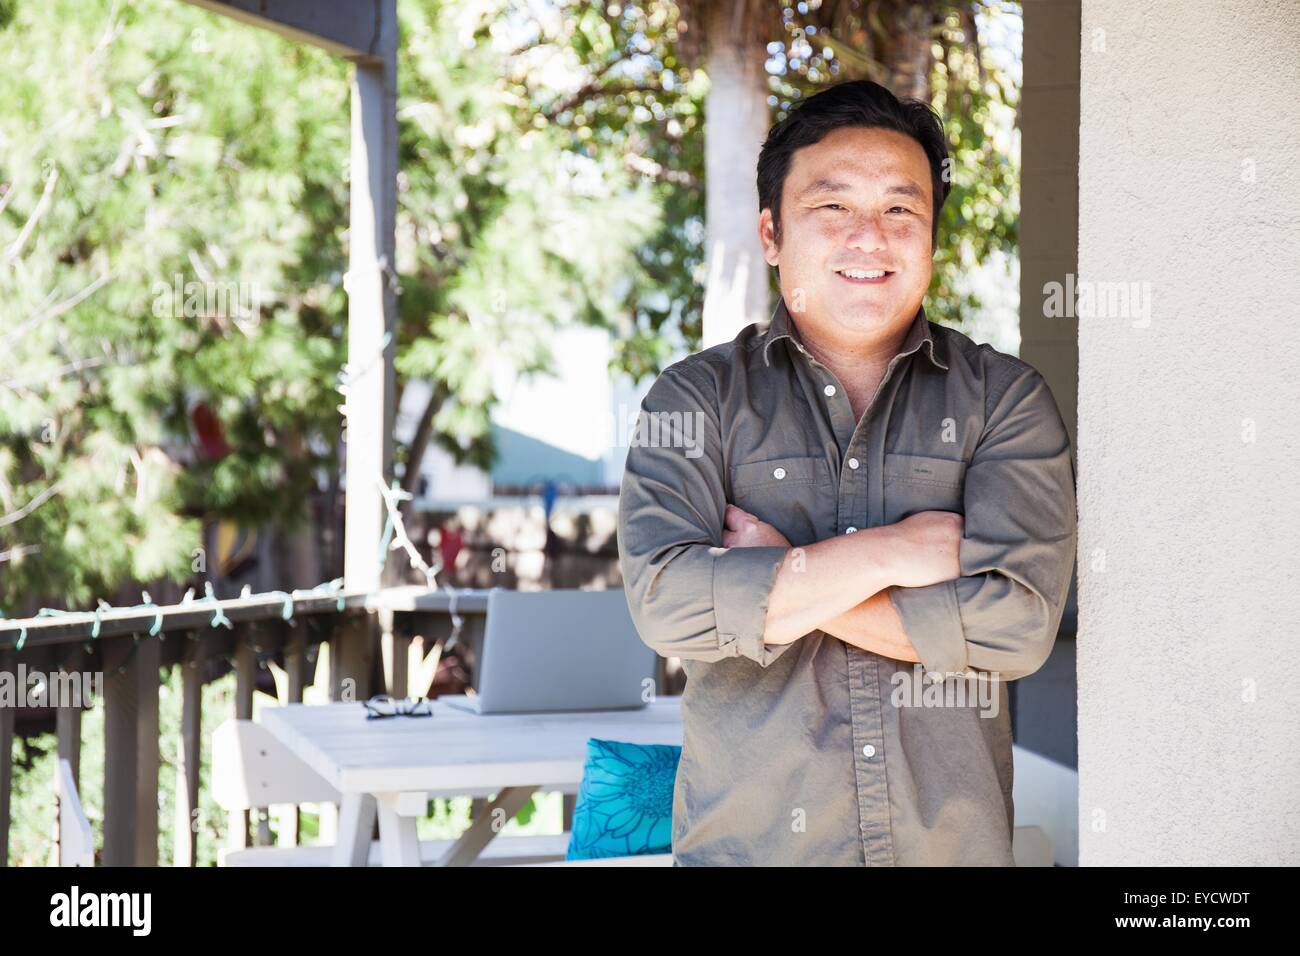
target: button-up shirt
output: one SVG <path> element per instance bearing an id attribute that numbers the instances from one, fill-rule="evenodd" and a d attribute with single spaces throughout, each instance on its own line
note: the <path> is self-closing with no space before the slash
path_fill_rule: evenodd
<path id="1" fill-rule="evenodd" d="M 1005 683 L 1039 669 L 1053 647 L 1071 582 L 1077 538 L 1075 480 L 1067 432 L 1049 387 L 1033 366 L 917 314 L 860 421 L 837 377 L 806 349 L 782 299 L 769 322 L 750 324 L 731 341 L 688 356 L 663 370 L 641 403 L 622 482 L 618 521 L 619 560 L 630 610 L 642 640 L 659 653 L 682 661 L 684 742 L 673 794 L 672 849 L 675 865 L 1013 865 L 1012 741 Z M 922 587 L 887 589 L 920 664 L 865 651 L 818 629 L 783 646 L 763 642 L 769 595 L 788 549 L 775 546 L 721 548 L 726 504 L 732 503 L 776 527 L 795 548 L 936 509 L 964 515 L 957 579 Z"/>

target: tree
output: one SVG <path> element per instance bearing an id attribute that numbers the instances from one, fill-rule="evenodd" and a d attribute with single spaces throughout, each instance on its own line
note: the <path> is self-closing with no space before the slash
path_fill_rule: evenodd
<path id="1" fill-rule="evenodd" d="M 202 568 L 200 522 L 224 516 L 257 527 L 300 524 L 312 493 L 338 480 L 339 396 L 336 388 L 343 359 L 348 67 L 314 50 L 173 2 L 12 3 L 0 46 L 0 186 L 0 513 L 0 607 L 31 609 L 37 596 L 82 607 L 127 581 L 188 577 Z M 570 322 L 609 323 L 639 245 L 658 225 L 651 189 L 626 172 L 622 151 L 539 119 L 531 104 L 546 76 L 514 78 L 492 32 L 498 8 L 426 2 L 402 4 L 399 217 L 399 384 L 416 375 L 439 383 L 426 431 L 464 460 L 488 463 L 492 368 L 506 360 L 522 373 L 546 367 L 551 330 Z"/>

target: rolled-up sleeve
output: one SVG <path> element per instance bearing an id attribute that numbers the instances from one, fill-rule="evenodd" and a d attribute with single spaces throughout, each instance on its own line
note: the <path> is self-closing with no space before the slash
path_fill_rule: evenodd
<path id="1" fill-rule="evenodd" d="M 631 616 L 643 641 L 661 655 L 712 662 L 741 655 L 767 667 L 792 645 L 767 645 L 762 641 L 770 593 L 787 550 L 782 547 L 721 548 L 725 509 L 724 461 L 716 393 L 706 378 L 679 365 L 666 368 L 643 399 L 631 439 L 620 491 L 617 533 L 619 562 Z"/>
<path id="2" fill-rule="evenodd" d="M 1053 648 L 1073 574 L 1077 542 L 1076 484 L 1068 434 L 1049 386 L 1037 371 L 1017 363 L 989 393 L 990 410 L 982 436 L 967 467 L 964 492 L 964 526 L 959 555 L 961 577 L 921 588 L 891 587 L 889 596 L 926 671 L 942 674 L 970 670 L 996 672 L 1005 681 L 1027 676 L 1043 665 Z"/>

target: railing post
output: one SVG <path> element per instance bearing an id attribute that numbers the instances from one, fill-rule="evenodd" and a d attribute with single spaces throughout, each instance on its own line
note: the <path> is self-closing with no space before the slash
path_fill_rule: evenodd
<path id="1" fill-rule="evenodd" d="M 341 618 L 337 614 L 329 618 L 328 636 L 317 645 L 316 651 L 315 672 L 316 678 L 312 683 L 320 683 L 328 695 L 330 700 L 336 700 L 335 684 L 337 669 L 334 659 L 339 635 L 341 631 Z M 322 844 L 337 844 L 340 826 L 340 806 L 334 803 L 325 803 L 320 805 L 319 829 L 319 839 Z"/>
<path id="2" fill-rule="evenodd" d="M 137 847 L 136 836 L 137 790 L 139 777 L 137 724 L 139 713 L 139 666 L 133 636 L 103 639 L 102 661 L 105 672 L 103 864 L 107 866 L 134 866 Z"/>
<path id="3" fill-rule="evenodd" d="M 306 681 L 307 661 L 307 626 L 301 618 L 292 618 L 287 625 L 287 634 L 284 653 L 285 667 L 288 676 L 287 693 L 288 703 L 302 703 Z"/>
<path id="4" fill-rule="evenodd" d="M 235 720 L 253 720 L 253 696 L 256 667 L 256 653 L 246 627 L 240 626 L 235 629 L 234 669 L 236 678 L 234 713 Z M 243 849 L 250 845 L 248 828 L 249 820 L 249 810 L 239 809 L 230 811 L 230 831 L 227 844 L 234 849 Z"/>
<path id="5" fill-rule="evenodd" d="M 87 703 L 83 698 L 80 706 L 59 706 L 56 713 L 57 758 L 68 760 L 71 770 L 74 783 L 80 788 L 80 765 L 82 724 L 83 710 Z M 65 670 L 72 674 L 82 674 L 88 666 L 88 657 L 80 645 L 73 645 L 60 656 Z M 57 763 L 55 772 L 58 776 Z"/>
<path id="6" fill-rule="evenodd" d="M 7 867 L 8 857 L 13 759 L 12 752 L 14 733 L 14 722 L 17 699 L 14 706 L 6 706 L 0 703 L 0 867 Z M 15 674 L 15 656 L 11 650 L 2 650 L 0 654 L 0 673 Z M 16 693 L 20 692 L 15 675 L 14 684 Z"/>
<path id="7" fill-rule="evenodd" d="M 411 639 L 408 629 L 404 626 L 395 628 L 395 613 L 390 607 L 379 608 L 377 614 L 381 637 L 381 649 L 386 690 L 391 695 L 399 698 L 409 696 L 409 671 L 408 662 Z"/>
<path id="8" fill-rule="evenodd" d="M 330 655 L 331 669 L 331 699 L 336 701 L 363 700 L 371 694 L 370 680 L 374 659 L 376 631 L 374 620 L 368 612 L 343 612 L 336 629 Z"/>
<path id="9" fill-rule="evenodd" d="M 136 735 L 137 761 L 135 813 L 136 825 L 135 866 L 158 866 L 160 741 L 159 699 L 160 681 L 160 641 L 158 636 L 141 635 L 136 649 L 139 703 L 137 710 Z"/>
<path id="10" fill-rule="evenodd" d="M 367 612 L 343 612 L 337 621 L 330 649 L 330 679 L 331 701 L 363 701 L 371 694 L 371 678 L 377 634 L 374 618 Z M 324 808 L 321 823 L 322 839 L 327 839 L 327 834 L 338 838 L 338 817 L 333 804 Z"/>
<path id="11" fill-rule="evenodd" d="M 194 867 L 197 861 L 198 808 L 201 749 L 201 716 L 203 652 L 204 642 L 195 631 L 185 631 L 177 634 L 174 639 L 184 641 L 184 648 L 180 662 L 182 694 L 180 742 L 180 763 L 176 770 L 176 812 L 174 826 L 174 866 Z"/>
<path id="12" fill-rule="evenodd" d="M 67 760 L 70 768 L 72 785 L 80 789 L 80 766 L 82 711 L 87 702 L 83 697 L 78 706 L 72 706 L 64 702 L 56 708 L 56 731 L 57 757 L 54 767 L 53 781 L 58 794 L 63 792 L 61 761 Z M 86 670 L 87 656 L 80 645 L 74 645 L 60 654 L 56 653 L 56 659 L 68 674 L 79 675 Z M 54 862 L 58 865 L 63 865 L 65 861 L 62 821 L 63 815 L 61 810 L 55 816 Z"/>
<path id="13" fill-rule="evenodd" d="M 306 652 L 307 638 L 305 621 L 295 617 L 288 622 L 284 651 L 284 662 L 287 675 L 286 704 L 302 703 L 307 663 Z M 301 817 L 299 806 L 293 805 L 283 810 L 277 835 L 277 843 L 281 846 L 297 846 L 300 841 Z"/>

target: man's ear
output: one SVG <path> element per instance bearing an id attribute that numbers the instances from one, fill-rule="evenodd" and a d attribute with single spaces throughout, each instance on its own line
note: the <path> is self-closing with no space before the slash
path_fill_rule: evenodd
<path id="1" fill-rule="evenodd" d="M 779 248 L 775 239 L 774 223 L 770 208 L 765 208 L 761 211 L 758 223 L 759 240 L 763 247 L 765 260 L 769 266 L 779 266 Z"/>

